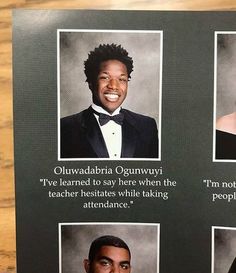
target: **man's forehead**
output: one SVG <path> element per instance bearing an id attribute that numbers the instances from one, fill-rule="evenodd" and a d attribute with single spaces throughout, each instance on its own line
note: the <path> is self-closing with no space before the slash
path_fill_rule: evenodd
<path id="1" fill-rule="evenodd" d="M 115 69 L 119 69 L 122 70 L 126 73 L 127 73 L 127 69 L 126 64 L 119 60 L 113 59 L 108 59 L 110 60 L 106 60 L 100 63 L 99 70 L 104 69 L 109 69 L 107 68 L 113 69 L 111 68 Z"/>
<path id="2" fill-rule="evenodd" d="M 130 255 L 128 250 L 124 248 L 120 247 L 105 245 L 99 249 L 99 250 L 96 255 L 97 258 L 104 256 L 111 258 L 118 258 L 120 259 L 129 261 L 130 259 Z"/>

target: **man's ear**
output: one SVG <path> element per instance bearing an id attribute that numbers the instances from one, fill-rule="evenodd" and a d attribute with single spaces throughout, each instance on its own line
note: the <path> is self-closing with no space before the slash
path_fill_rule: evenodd
<path id="1" fill-rule="evenodd" d="M 88 259 L 84 259 L 84 263 L 83 261 L 85 271 L 87 272 L 85 273 L 89 273 L 90 265 L 90 263 Z"/>

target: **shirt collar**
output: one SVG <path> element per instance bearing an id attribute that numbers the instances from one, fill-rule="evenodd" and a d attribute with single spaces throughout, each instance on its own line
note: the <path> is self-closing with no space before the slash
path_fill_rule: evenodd
<path id="1" fill-rule="evenodd" d="M 100 106 L 96 105 L 97 104 L 92 103 L 91 107 L 96 111 L 100 113 L 101 113 L 112 116 L 119 114 L 119 113 L 121 109 L 121 107 L 119 107 L 111 114 L 105 110 Z"/>

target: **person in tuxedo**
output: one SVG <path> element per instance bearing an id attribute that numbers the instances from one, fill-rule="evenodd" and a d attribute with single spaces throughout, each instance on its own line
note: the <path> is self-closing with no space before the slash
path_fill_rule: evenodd
<path id="1" fill-rule="evenodd" d="M 119 273 L 131 273 L 131 255 L 130 250 L 127 244 L 121 239 L 117 237 L 109 235 L 105 235 L 98 238 L 93 241 L 91 245 L 89 250 L 88 259 L 84 259 L 84 266 L 86 273 L 104 273 L 108 272 Z"/>
<path id="2" fill-rule="evenodd" d="M 92 105 L 87 109 L 81 112 L 61 119 L 60 129 L 61 133 L 61 158 L 109 158 L 113 159 L 126 158 L 158 158 L 158 132 L 156 123 L 153 118 L 138 114 L 121 107 L 126 97 L 128 88 L 128 82 L 131 78 L 131 73 L 133 70 L 133 61 L 126 50 L 121 45 L 111 44 L 101 44 L 88 54 L 88 58 L 84 63 L 86 79 L 88 86 L 92 93 Z"/>

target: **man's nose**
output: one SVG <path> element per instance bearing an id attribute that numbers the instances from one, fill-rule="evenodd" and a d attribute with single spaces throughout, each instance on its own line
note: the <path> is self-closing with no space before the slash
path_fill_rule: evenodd
<path id="1" fill-rule="evenodd" d="M 110 272 L 113 273 L 120 273 L 120 266 L 118 265 L 113 265 Z"/>
<path id="2" fill-rule="evenodd" d="M 108 84 L 108 88 L 113 89 L 113 90 L 118 89 L 119 85 L 119 83 L 117 79 L 110 79 Z"/>

